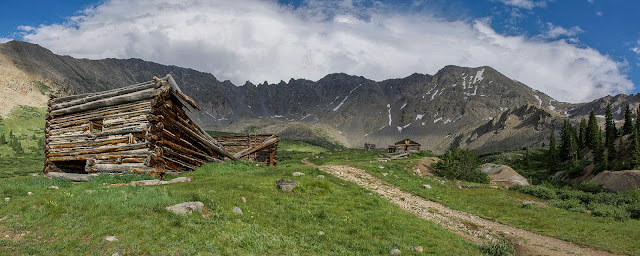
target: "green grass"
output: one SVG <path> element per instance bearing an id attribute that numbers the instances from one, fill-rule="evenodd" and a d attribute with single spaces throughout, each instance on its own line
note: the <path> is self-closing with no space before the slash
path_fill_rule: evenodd
<path id="1" fill-rule="evenodd" d="M 406 191 L 428 199 L 442 203 L 454 209 L 464 211 L 503 223 L 590 247 L 602 249 L 618 253 L 635 255 L 640 253 L 640 229 L 640 221 L 636 219 L 617 221 L 610 218 L 598 217 L 549 206 L 542 207 L 534 206 L 530 209 L 522 207 L 524 201 L 541 201 L 534 197 L 514 191 L 490 188 L 490 185 L 465 182 L 458 183 L 462 185 L 472 185 L 478 187 L 471 189 L 459 189 L 457 181 L 448 181 L 443 178 L 427 176 L 423 178 L 412 174 L 412 168 L 415 164 L 416 158 L 386 162 L 377 162 L 373 153 L 360 150 L 351 150 L 342 152 L 333 152 L 330 158 L 328 153 L 320 154 L 316 157 L 309 159 L 316 163 L 327 164 L 345 164 L 364 169 L 375 176 L 399 187 Z M 430 184 L 433 189 L 423 189 L 422 184 Z"/>
<path id="2" fill-rule="evenodd" d="M 25 154 L 18 154 L 7 145 L 0 145 L 0 178 L 28 175 L 34 173 L 38 173 L 42 171 L 42 166 L 44 162 L 44 157 L 43 150 L 37 146 L 38 139 L 33 139 L 34 134 L 38 138 L 44 137 L 44 127 L 46 110 L 42 109 L 25 106 L 18 106 L 13 109 L 8 118 L 0 119 L 0 134 L 4 134 L 7 140 L 9 139 L 9 132 L 11 132 L 18 138 L 24 149 Z"/>
<path id="3" fill-rule="evenodd" d="M 265 167 L 242 163 L 208 164 L 188 174 L 194 178 L 194 182 L 152 187 L 104 187 L 103 184 L 129 180 L 130 176 L 115 180 L 105 176 L 94 182 L 75 184 L 66 181 L 29 177 L 0 179 L 0 197 L 12 197 L 9 202 L 0 201 L 0 208 L 0 234 L 10 234 L 10 238 L 0 237 L 0 254 L 75 255 L 94 254 L 109 254 L 120 249 L 129 255 L 183 255 L 196 254 L 237 255 L 382 255 L 394 248 L 402 250 L 403 255 L 413 255 L 412 246 L 422 246 L 427 254 L 444 255 L 481 255 L 480 247 L 455 235 L 444 229 L 404 211 L 382 198 L 349 182 L 345 182 L 313 168 L 300 164 L 300 158 L 311 156 L 322 150 L 305 144 L 283 142 L 282 148 L 295 148 L 301 151 L 289 152 L 288 159 L 281 160 L 279 167 Z M 200 201 L 205 204 L 207 217 L 197 214 L 180 216 L 167 212 L 164 207 L 186 201 Z M 278 191 L 274 181 L 280 178 L 296 179 L 300 185 L 290 193 Z M 117 235 L 118 242 L 106 242 L 104 236 Z M 234 206 L 240 207 L 245 214 L 237 215 L 232 212 Z M 292 177 L 293 171 L 305 172 L 306 176 Z M 59 186 L 59 190 L 48 189 L 53 185 Z M 247 203 L 240 202 L 240 197 L 246 197 Z M 319 174 L 326 175 L 324 179 L 317 178 Z"/>

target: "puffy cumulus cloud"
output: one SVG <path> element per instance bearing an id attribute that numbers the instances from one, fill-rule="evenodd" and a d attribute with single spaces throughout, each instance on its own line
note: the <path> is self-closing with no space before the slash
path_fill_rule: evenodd
<path id="1" fill-rule="evenodd" d="M 247 80 L 255 82 L 267 81 L 276 82 L 293 78 L 319 79 L 329 73 L 343 72 L 378 80 L 401 77 L 417 72 L 433 74 L 446 65 L 477 66 L 489 65 L 509 76 L 561 100 L 575 102 L 589 100 L 609 94 L 628 92 L 633 86 L 621 70 L 625 64 L 619 63 L 591 48 L 581 48 L 562 40 L 548 41 L 520 36 L 508 36 L 497 33 L 488 20 L 464 21 L 453 21 L 437 18 L 427 13 L 398 13 L 381 6 L 355 7 L 353 1 L 333 1 L 332 5 L 322 1 L 308 1 L 301 7 L 282 6 L 273 1 L 248 0 L 242 1 L 213 0 L 207 1 L 192 0 L 136 1 L 112 0 L 87 10 L 63 24 L 42 25 L 25 34 L 24 39 L 44 46 L 57 53 L 87 58 L 126 58 L 135 57 L 162 63 L 188 67 L 212 73 L 221 79 L 228 79 L 237 84 L 242 84 Z"/>
<path id="2" fill-rule="evenodd" d="M 0 37 L 0 43 L 5 43 L 14 39 L 8 38 Z"/>
<path id="3" fill-rule="evenodd" d="M 635 53 L 640 55 L 640 41 L 639 39 L 636 43 L 636 46 L 629 49 Z"/>
<path id="4" fill-rule="evenodd" d="M 549 22 L 547 24 L 547 31 L 546 31 L 544 36 L 551 38 L 566 37 L 570 37 L 575 36 L 583 32 L 583 31 L 579 26 L 575 26 L 570 28 L 565 28 L 561 26 L 557 26 Z"/>

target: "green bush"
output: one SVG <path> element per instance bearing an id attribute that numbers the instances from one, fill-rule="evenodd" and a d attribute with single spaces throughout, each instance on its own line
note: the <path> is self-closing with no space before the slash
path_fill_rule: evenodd
<path id="1" fill-rule="evenodd" d="M 578 212 L 582 212 L 582 213 L 586 212 L 586 208 L 579 199 L 574 198 L 567 200 L 555 199 L 550 202 L 550 205 L 558 208 L 565 209 L 571 211 Z"/>
<path id="2" fill-rule="evenodd" d="M 590 209 L 593 216 L 597 216 L 609 218 L 612 218 L 617 221 L 622 221 L 630 218 L 630 214 L 627 210 L 613 205 L 609 205 L 598 203 L 592 203 L 588 205 L 588 209 Z"/>
<path id="3" fill-rule="evenodd" d="M 546 200 L 555 199 L 556 197 L 556 192 L 552 189 L 542 186 L 519 185 L 518 185 L 510 186 L 510 190 L 514 190 L 522 193 L 527 194 Z"/>
<path id="4" fill-rule="evenodd" d="M 452 180 L 456 179 L 480 183 L 490 183 L 490 178 L 479 169 L 481 163 L 478 156 L 470 150 L 457 148 L 456 147 L 447 150 L 439 162 L 434 165 L 435 169 L 435 174 L 446 178 Z"/>
<path id="5" fill-rule="evenodd" d="M 505 238 L 501 240 L 495 241 L 483 244 L 480 249 L 487 255 L 494 256 L 508 256 L 515 255 L 515 248 L 512 243 Z"/>
<path id="6" fill-rule="evenodd" d="M 640 203 L 636 203 L 627 206 L 627 210 L 629 213 L 631 218 L 640 219 Z"/>
<path id="7" fill-rule="evenodd" d="M 575 187 L 577 188 L 577 189 L 585 192 L 594 193 L 604 192 L 604 190 L 601 184 L 594 182 L 590 182 L 584 181 Z"/>

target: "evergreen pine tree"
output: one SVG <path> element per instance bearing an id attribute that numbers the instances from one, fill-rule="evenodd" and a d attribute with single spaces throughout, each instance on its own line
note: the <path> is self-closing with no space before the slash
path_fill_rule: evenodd
<path id="1" fill-rule="evenodd" d="M 583 118 L 582 117 L 579 128 L 578 145 L 580 150 L 587 148 L 588 146 L 586 136 L 587 138 L 587 132 L 588 128 L 587 121 Z"/>
<path id="2" fill-rule="evenodd" d="M 589 117 L 587 131 L 585 138 L 586 142 L 586 146 L 593 150 L 597 147 L 596 139 L 599 135 L 600 137 L 600 132 L 596 117 L 594 111 L 592 110 Z"/>
<path id="3" fill-rule="evenodd" d="M 632 115 L 629 104 L 626 105 L 625 114 L 625 121 L 623 127 L 623 134 L 627 135 L 628 134 L 632 134 L 634 128 L 633 125 Z"/>
<path id="4" fill-rule="evenodd" d="M 632 133 L 632 139 L 631 143 L 632 147 L 632 157 L 631 161 L 633 170 L 639 167 L 640 167 L 640 147 L 638 135 L 639 135 L 637 130 L 635 128 Z"/>
<path id="5" fill-rule="evenodd" d="M 560 156 L 562 160 L 570 160 L 572 161 L 577 160 L 577 150 L 578 148 L 576 136 L 576 131 L 575 129 L 568 119 L 564 121 L 561 137 L 562 141 L 560 152 Z"/>
<path id="6" fill-rule="evenodd" d="M 635 123 L 636 121 L 635 127 L 639 134 L 640 134 L 640 105 L 637 109 L 636 114 L 636 118 Z"/>
<path id="7" fill-rule="evenodd" d="M 556 169 L 558 165 L 558 152 L 556 146 L 555 133 L 555 129 L 552 129 L 550 137 L 549 147 L 548 156 L 548 168 L 550 172 L 554 172 Z"/>
<path id="8" fill-rule="evenodd" d="M 615 124 L 613 121 L 613 119 L 611 110 L 611 106 L 612 105 L 608 104 L 606 109 L 605 120 L 605 145 L 607 150 L 608 160 L 611 162 L 616 157 L 615 140 L 617 132 L 616 131 Z"/>
<path id="9" fill-rule="evenodd" d="M 601 132 L 598 128 L 596 131 L 593 139 L 594 139 L 592 147 L 594 159 L 594 162 L 599 163 L 606 159 L 603 158 L 605 154 L 603 145 Z"/>

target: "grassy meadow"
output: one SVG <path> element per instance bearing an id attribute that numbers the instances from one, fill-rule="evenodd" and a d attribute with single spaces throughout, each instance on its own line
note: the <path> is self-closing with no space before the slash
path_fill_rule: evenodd
<path id="1" fill-rule="evenodd" d="M 391 249 L 400 249 L 403 255 L 413 255 L 413 246 L 423 246 L 425 254 L 446 255 L 481 255 L 480 248 L 440 227 L 406 212 L 376 195 L 351 183 L 343 181 L 300 163 L 300 159 L 329 151 L 304 143 L 282 141 L 280 148 L 280 165 L 276 167 L 257 166 L 251 163 L 208 164 L 186 175 L 194 177 L 194 182 L 150 187 L 108 187 L 107 184 L 128 181 L 127 177 L 100 176 L 90 182 L 74 184 L 67 181 L 34 177 L 21 177 L 0 179 L 0 197 L 9 199 L 0 203 L 0 254 L 59 255 L 102 255 L 120 252 L 126 255 L 260 255 L 268 254 L 287 255 L 375 255 L 388 254 Z M 202 201 L 206 209 L 203 214 L 177 215 L 166 211 L 164 207 L 187 201 Z M 280 192 L 274 182 L 280 178 L 294 179 L 300 184 L 291 192 Z M 232 207 L 239 207 L 244 213 L 240 216 L 232 211 Z M 111 242 L 105 240 L 105 236 L 116 236 L 118 240 Z M 292 173 L 298 171 L 307 175 L 292 178 Z M 241 202 L 241 197 L 246 198 L 246 203 Z"/>
<path id="2" fill-rule="evenodd" d="M 433 201 L 439 202 L 451 208 L 471 213 L 489 219 L 545 235 L 554 237 L 586 246 L 623 254 L 640 255 L 640 219 L 626 219 L 620 222 L 614 219 L 594 216 L 584 213 L 567 210 L 550 206 L 550 201 L 541 199 L 515 191 L 501 188 L 496 189 L 487 184 L 453 181 L 433 176 L 426 176 L 422 177 L 414 175 L 412 170 L 419 156 L 406 159 L 383 162 L 376 161 L 377 153 L 352 149 L 346 151 L 321 153 L 309 159 L 316 164 L 343 164 L 360 168 L 377 177 L 399 187 L 403 190 Z M 539 202 L 530 208 L 523 207 L 523 201 Z M 459 185 L 475 187 L 466 189 L 458 189 Z M 425 189 L 422 184 L 429 184 L 433 189 Z"/>

